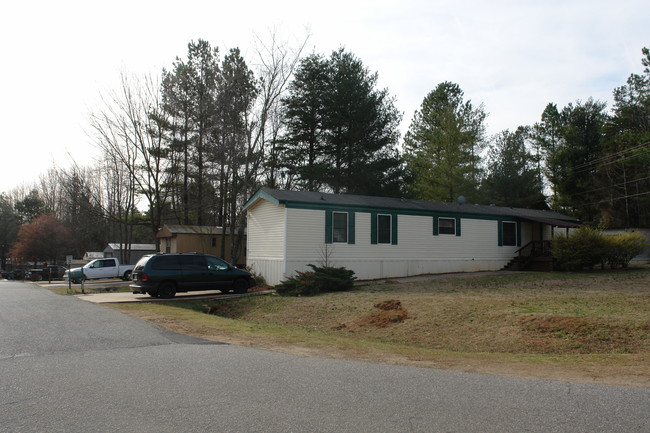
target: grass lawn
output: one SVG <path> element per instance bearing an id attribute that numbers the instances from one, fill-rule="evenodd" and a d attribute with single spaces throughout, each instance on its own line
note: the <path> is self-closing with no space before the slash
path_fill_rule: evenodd
<path id="1" fill-rule="evenodd" d="M 508 273 L 493 275 L 472 274 L 437 276 L 422 281 L 398 282 L 385 281 L 369 283 L 352 291 L 332 293 L 311 297 L 260 296 L 216 301 L 172 302 L 161 304 L 121 304 L 114 307 L 131 314 L 152 321 L 172 330 L 221 341 L 295 353 L 509 375 L 623 385 L 650 386 L 650 266 L 625 270 L 578 273 Z"/>

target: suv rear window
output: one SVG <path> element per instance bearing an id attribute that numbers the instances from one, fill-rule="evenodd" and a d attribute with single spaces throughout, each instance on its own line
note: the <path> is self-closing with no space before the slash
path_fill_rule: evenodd
<path id="1" fill-rule="evenodd" d="M 147 255 L 145 255 L 137 262 L 134 268 L 134 271 L 138 271 L 143 269 L 146 264 L 151 258 L 153 256 Z"/>
<path id="2" fill-rule="evenodd" d="M 153 258 L 153 262 L 150 267 L 155 270 L 181 270 L 181 264 L 180 257 L 175 255 L 169 256 L 164 255 Z"/>

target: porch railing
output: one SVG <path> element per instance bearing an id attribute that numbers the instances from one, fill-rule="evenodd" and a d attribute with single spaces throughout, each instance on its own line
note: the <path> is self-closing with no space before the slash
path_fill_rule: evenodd
<path id="1" fill-rule="evenodd" d="M 517 259 L 519 265 L 519 269 L 523 270 L 526 266 L 536 258 L 543 257 L 552 257 L 551 246 L 551 241 L 547 240 L 536 240 L 528 243 L 517 250 L 516 253 L 518 254 Z"/>

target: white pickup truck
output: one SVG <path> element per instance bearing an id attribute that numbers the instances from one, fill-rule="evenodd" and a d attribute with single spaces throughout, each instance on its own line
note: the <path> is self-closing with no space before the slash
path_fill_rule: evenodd
<path id="1" fill-rule="evenodd" d="M 105 258 L 101 259 L 95 259 L 85 265 L 81 268 L 74 268 L 67 271 L 64 277 L 74 283 L 79 283 L 83 280 L 95 279 L 120 278 L 126 281 L 126 280 L 130 280 L 134 265 L 120 265 L 118 258 Z"/>

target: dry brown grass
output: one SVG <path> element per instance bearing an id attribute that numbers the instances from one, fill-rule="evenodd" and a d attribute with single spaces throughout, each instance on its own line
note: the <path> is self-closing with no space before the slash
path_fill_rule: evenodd
<path id="1" fill-rule="evenodd" d="M 635 270 L 576 274 L 555 274 L 531 273 L 484 276 L 473 275 L 437 277 L 427 280 L 407 282 L 375 282 L 348 292 L 339 292 L 313 297 L 255 297 L 212 302 L 171 303 L 166 307 L 158 306 L 155 315 L 173 315 L 183 310 L 182 326 L 187 332 L 222 340 L 262 346 L 276 350 L 316 352 L 320 355 L 367 359 L 497 373 L 645 386 L 650 386 L 650 267 Z M 202 317 L 200 328 L 189 326 L 188 314 Z M 123 307 L 136 314 L 135 307 Z"/>

